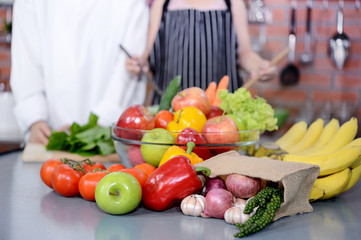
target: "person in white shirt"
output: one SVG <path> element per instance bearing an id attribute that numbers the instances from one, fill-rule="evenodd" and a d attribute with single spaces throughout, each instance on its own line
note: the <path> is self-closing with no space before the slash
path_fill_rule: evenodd
<path id="1" fill-rule="evenodd" d="M 118 48 L 121 43 L 130 53 L 139 55 L 145 50 L 149 17 L 149 8 L 145 0 L 16 0 L 13 9 L 13 25 L 11 55 L 11 77 L 10 82 L 15 101 L 14 111 L 19 127 L 23 131 L 26 141 L 47 144 L 51 130 L 63 130 L 73 122 L 85 125 L 91 112 L 99 115 L 99 125 L 107 126 L 117 121 L 122 112 L 130 105 L 144 103 L 146 92 L 146 79 L 131 75 L 125 68 L 126 55 Z"/>

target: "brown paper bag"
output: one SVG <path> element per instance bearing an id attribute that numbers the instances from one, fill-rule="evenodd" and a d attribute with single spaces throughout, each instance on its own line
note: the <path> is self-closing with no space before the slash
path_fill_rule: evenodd
<path id="1" fill-rule="evenodd" d="M 320 171 L 319 166 L 302 163 L 288 162 L 284 162 L 267 158 L 258 158 L 245 156 L 241 155 L 235 151 L 230 151 L 211 158 L 203 162 L 196 164 L 195 167 L 201 166 L 210 168 L 211 172 L 210 178 L 218 176 L 227 175 L 234 173 L 245 175 L 250 177 L 259 178 L 270 181 L 281 183 L 284 188 L 284 201 L 281 206 L 277 211 L 273 220 L 276 220 L 282 217 L 294 215 L 300 213 L 312 212 L 313 208 L 309 202 L 309 195 L 312 187 Z"/>

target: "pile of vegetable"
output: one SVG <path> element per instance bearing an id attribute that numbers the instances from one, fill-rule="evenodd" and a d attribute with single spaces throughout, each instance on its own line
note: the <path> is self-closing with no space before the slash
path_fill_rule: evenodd
<path id="1" fill-rule="evenodd" d="M 141 163 L 131 168 L 127 168 L 123 165 L 119 163 L 115 163 L 106 168 L 104 164 L 100 162 L 91 161 L 90 159 L 86 159 L 78 161 L 72 159 L 65 158 L 61 159 L 49 159 L 44 162 L 40 170 L 40 176 L 44 184 L 60 195 L 66 197 L 74 197 L 79 195 L 89 201 L 95 201 L 95 190 L 98 183 L 102 178 L 111 173 L 116 172 L 124 172 L 130 174 L 138 181 L 140 186 L 142 187 L 149 176 L 155 169 L 152 165 L 145 163 Z"/>
<path id="2" fill-rule="evenodd" d="M 46 147 L 47 150 L 61 150 L 66 151 L 84 156 L 103 155 L 107 155 L 115 152 L 114 144 L 111 138 L 111 132 L 110 127 L 104 127 L 97 125 L 98 116 L 92 113 L 91 113 L 88 120 L 87 124 L 81 126 L 75 122 L 70 126 L 69 133 L 62 131 L 58 132 L 54 130 L 49 137 L 49 141 Z"/>
<path id="3" fill-rule="evenodd" d="M 274 111 L 272 107 L 267 103 L 265 99 L 258 97 L 253 98 L 248 90 L 244 88 L 240 88 L 233 93 L 229 93 L 228 90 L 224 90 L 220 91 L 218 96 L 221 101 L 219 107 L 227 114 L 233 114 L 243 120 L 246 124 L 246 129 L 251 130 L 260 129 L 262 134 L 265 130 L 269 131 L 278 130 L 277 122 L 277 118 L 274 117 Z"/>
<path id="4" fill-rule="evenodd" d="M 194 87 L 179 91 L 182 77 L 176 76 L 170 83 L 157 107 L 147 108 L 142 105 L 131 106 L 122 113 L 114 129 L 115 136 L 122 139 L 141 141 L 140 146 L 128 146 L 128 159 L 133 167 L 127 168 L 120 164 L 113 164 L 107 170 L 102 163 L 91 162 L 88 158 L 82 161 L 50 159 L 44 163 L 41 169 L 41 178 L 46 185 L 62 196 L 70 197 L 80 195 L 86 200 L 95 201 L 102 210 L 111 214 L 124 214 L 134 210 L 141 201 L 145 208 L 155 211 L 163 211 L 180 203 L 181 210 L 186 215 L 223 219 L 228 223 L 237 225 L 239 231 L 234 237 L 243 237 L 256 232 L 267 226 L 272 220 L 283 199 L 283 190 L 278 188 L 277 184 L 238 174 L 233 174 L 215 178 L 209 178 L 210 172 L 208 168 L 192 166 L 222 152 L 239 149 L 236 143 L 247 141 L 256 141 L 253 136 L 245 137 L 249 130 L 271 131 L 277 129 L 277 122 L 272 107 L 262 98 L 253 98 L 247 90 L 242 87 L 232 94 L 228 92 L 229 77 L 225 75 L 218 84 L 212 81 L 206 90 Z M 73 122 L 69 132 L 52 132 L 47 146 L 47 150 L 62 150 L 86 156 L 97 155 L 106 155 L 115 152 L 110 128 L 97 125 L 98 116 L 91 114 L 88 123 L 82 126 Z M 122 207 L 118 206 L 118 201 L 123 203 Z M 207 145 L 216 145 L 214 149 Z"/>
<path id="5" fill-rule="evenodd" d="M 183 199 L 181 203 L 181 210 L 185 215 L 217 218 L 224 219 L 227 223 L 234 224 L 240 230 L 234 236 L 239 238 L 253 234 L 261 230 L 271 223 L 277 210 L 280 206 L 283 200 L 283 188 L 278 188 L 278 184 L 264 181 L 258 178 L 254 178 L 238 174 L 229 174 L 231 175 L 213 178 L 208 178 L 200 194 L 192 194 Z"/>
<path id="6" fill-rule="evenodd" d="M 259 134 L 265 131 L 271 131 L 277 129 L 277 119 L 271 106 L 262 98 L 253 98 L 248 90 L 241 88 L 234 93 L 229 93 L 227 89 L 229 82 L 229 76 L 224 76 L 219 83 L 211 82 L 206 90 L 196 87 L 192 87 L 179 91 L 181 83 L 181 76 L 176 76 L 169 84 L 158 107 L 147 108 L 142 105 L 133 105 L 126 109 L 121 115 L 114 130 L 116 140 L 127 142 L 128 140 L 151 143 L 152 144 L 140 144 L 140 158 L 156 167 L 164 163 L 164 156 L 169 156 L 167 149 L 175 145 L 186 150 L 186 144 L 193 141 L 196 145 L 191 153 L 197 157 L 192 157 L 192 164 L 206 160 L 220 153 L 232 150 L 242 150 L 246 151 L 249 146 L 256 143 L 259 139 Z M 128 154 L 129 162 L 134 162 L 138 160 Z"/>

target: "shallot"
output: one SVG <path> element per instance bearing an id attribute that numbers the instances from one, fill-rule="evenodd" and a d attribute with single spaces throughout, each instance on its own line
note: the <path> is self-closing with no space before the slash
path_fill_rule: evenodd
<path id="1" fill-rule="evenodd" d="M 218 189 L 213 189 L 207 193 L 205 203 L 205 208 L 204 215 L 207 217 L 212 217 L 222 219 L 224 218 L 224 214 L 226 210 L 233 206 L 234 200 L 232 199 L 234 199 L 231 193 L 225 189 L 217 188 Z"/>
<path id="2" fill-rule="evenodd" d="M 217 188 L 226 189 L 226 185 L 224 180 L 220 177 L 214 177 L 216 178 L 211 178 L 207 179 L 207 180 L 202 190 L 202 193 L 205 195 L 210 191 Z"/>
<path id="3" fill-rule="evenodd" d="M 231 174 L 227 176 L 226 180 L 226 184 L 227 190 L 231 192 L 235 197 L 242 198 L 249 198 L 255 196 L 259 191 L 261 186 L 260 179 L 258 178 L 254 178 L 246 176 L 239 174 Z"/>

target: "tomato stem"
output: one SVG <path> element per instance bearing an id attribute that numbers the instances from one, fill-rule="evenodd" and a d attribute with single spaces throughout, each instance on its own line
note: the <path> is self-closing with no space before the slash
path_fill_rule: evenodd
<path id="1" fill-rule="evenodd" d="M 96 162 L 92 161 L 88 158 L 81 161 L 82 164 L 83 162 L 89 165 L 94 165 L 95 163 Z"/>
<path id="2" fill-rule="evenodd" d="M 80 162 L 72 159 L 66 158 L 64 158 L 60 160 L 63 162 L 63 163 L 68 165 L 74 169 L 74 170 L 83 172 L 84 174 L 86 173 L 84 169 L 82 163 L 81 165 L 81 160 Z"/>

